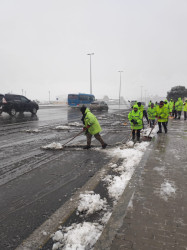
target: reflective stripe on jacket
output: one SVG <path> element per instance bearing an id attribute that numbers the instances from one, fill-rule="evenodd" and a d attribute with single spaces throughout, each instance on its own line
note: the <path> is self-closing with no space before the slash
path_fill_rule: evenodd
<path id="1" fill-rule="evenodd" d="M 156 115 L 157 117 L 161 117 L 162 118 L 158 119 L 158 122 L 167 122 L 168 120 L 168 109 L 165 107 L 164 106 L 160 108 L 159 105 L 156 110 Z"/>
<path id="2" fill-rule="evenodd" d="M 181 99 L 182 98 L 178 98 L 177 102 L 175 104 L 176 111 L 182 111 L 183 107 L 183 103 Z"/>
<path id="3" fill-rule="evenodd" d="M 148 115 L 148 119 L 153 120 L 155 120 L 156 114 L 156 109 L 154 106 L 153 108 L 149 107 L 147 111 Z"/>
<path id="4" fill-rule="evenodd" d="M 143 116 L 143 111 L 142 113 L 139 109 L 136 113 L 133 109 L 128 115 L 128 119 L 129 119 L 131 125 L 131 129 L 137 130 L 138 129 L 142 129 L 143 127 L 143 120 L 142 122 Z M 134 125 L 131 121 L 131 120 L 134 120 L 138 123 Z"/>

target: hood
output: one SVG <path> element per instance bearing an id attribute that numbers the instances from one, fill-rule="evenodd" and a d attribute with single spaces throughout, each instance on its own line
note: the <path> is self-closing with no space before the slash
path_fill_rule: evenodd
<path id="1" fill-rule="evenodd" d="M 86 108 L 85 113 L 86 114 L 89 112 L 91 112 L 90 109 Z"/>
<path id="2" fill-rule="evenodd" d="M 137 104 L 135 104 L 134 106 L 133 104 L 133 109 L 136 109 L 134 108 L 138 109 L 139 108 Z"/>
<path id="3" fill-rule="evenodd" d="M 178 101 L 181 101 L 181 98 L 179 96 Z"/>

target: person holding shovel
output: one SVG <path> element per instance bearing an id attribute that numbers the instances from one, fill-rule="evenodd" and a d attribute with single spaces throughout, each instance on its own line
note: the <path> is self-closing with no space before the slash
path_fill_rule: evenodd
<path id="1" fill-rule="evenodd" d="M 139 110 L 139 109 L 138 105 L 134 105 L 133 108 L 133 110 L 128 114 L 128 118 L 130 122 L 132 131 L 132 140 L 135 140 L 135 131 L 137 134 L 137 140 L 139 143 L 140 139 L 140 132 L 143 127 L 143 112 Z"/>
<path id="2" fill-rule="evenodd" d="M 101 144 L 103 149 L 104 149 L 108 146 L 107 145 L 103 140 L 99 133 L 101 132 L 101 128 L 99 123 L 96 117 L 90 111 L 87 107 L 83 106 L 82 106 L 80 110 L 81 111 L 83 115 L 81 121 L 82 119 L 83 125 L 84 123 L 83 132 L 84 130 L 87 137 L 87 145 L 82 149 L 90 149 L 91 147 L 91 140 L 93 135 Z"/>

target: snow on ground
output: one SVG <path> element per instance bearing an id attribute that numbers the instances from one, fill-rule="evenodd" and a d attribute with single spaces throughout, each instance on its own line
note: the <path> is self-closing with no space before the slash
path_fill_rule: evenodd
<path id="1" fill-rule="evenodd" d="M 54 234 L 53 239 L 54 241 L 58 241 L 53 245 L 53 250 L 61 249 L 68 250 L 78 250 L 91 249 L 101 235 L 103 228 L 103 226 L 97 223 L 84 222 L 82 223 L 76 224 L 72 224 L 71 226 L 58 231 Z"/>
<path id="2" fill-rule="evenodd" d="M 70 126 L 64 126 L 62 125 L 60 126 L 61 125 L 55 127 L 56 130 L 69 130 L 70 128 Z"/>
<path id="3" fill-rule="evenodd" d="M 78 215 L 83 212 L 86 212 L 86 215 L 92 214 L 97 211 L 104 210 L 108 209 L 107 208 L 107 202 L 105 198 L 103 199 L 101 199 L 99 194 L 96 194 L 92 191 L 88 191 L 83 194 L 80 194 L 80 199 L 77 211 L 77 215 Z"/>
<path id="4" fill-rule="evenodd" d="M 79 250 L 92 249 L 94 245 L 100 236 L 105 225 L 108 221 L 111 215 L 111 209 L 107 203 L 107 199 L 101 199 L 99 194 L 96 194 L 92 191 L 87 191 L 80 196 L 79 204 L 77 210 L 77 215 L 82 216 L 82 211 L 87 216 L 96 212 L 100 211 L 104 212 L 104 215 L 94 223 L 83 221 L 85 222 L 77 224 L 75 223 L 68 227 L 64 227 L 55 233 L 52 238 L 55 243 L 53 245 L 53 250 L 61 249 L 70 250 Z M 113 175 L 108 175 L 102 180 L 107 183 L 107 189 L 110 195 L 113 199 L 115 204 L 120 197 L 132 176 L 135 170 L 135 168 L 139 163 L 146 149 L 150 143 L 148 142 L 143 142 L 138 144 L 135 144 L 134 148 L 128 148 L 121 150 L 120 147 L 115 148 L 106 150 L 105 153 L 106 153 L 113 157 L 114 156 L 124 160 L 122 162 L 120 165 L 115 164 L 111 164 L 110 167 L 113 171 Z M 132 203 L 133 195 L 130 204 L 129 202 L 129 207 L 132 207 Z"/>
<path id="5" fill-rule="evenodd" d="M 153 169 L 158 172 L 161 176 L 164 176 L 165 168 L 165 166 L 162 166 L 158 167 L 154 167 Z"/>
<path id="6" fill-rule="evenodd" d="M 174 183 L 172 182 L 167 181 L 169 180 L 165 180 L 164 183 L 161 184 L 160 193 L 159 193 L 161 198 L 165 200 L 166 202 L 168 199 L 168 198 L 172 197 L 174 198 L 175 196 L 176 188 Z"/>
<path id="7" fill-rule="evenodd" d="M 62 144 L 60 143 L 52 142 L 54 143 L 49 144 L 45 146 L 43 146 L 40 148 L 47 149 L 57 149 L 58 150 L 63 148 Z"/>

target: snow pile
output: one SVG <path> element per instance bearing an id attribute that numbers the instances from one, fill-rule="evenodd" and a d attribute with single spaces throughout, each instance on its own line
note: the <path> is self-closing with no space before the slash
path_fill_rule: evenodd
<path id="1" fill-rule="evenodd" d="M 116 203 L 118 199 L 119 199 L 127 185 L 133 174 L 135 169 L 135 166 L 137 166 L 141 159 L 144 152 L 149 144 L 149 142 L 143 142 L 141 143 L 134 146 L 136 147 L 122 150 L 118 148 L 112 150 L 108 150 L 108 154 L 116 156 L 119 158 L 123 158 L 124 160 L 121 165 L 117 167 L 115 165 L 115 172 L 117 172 L 121 174 L 119 175 L 110 175 L 106 176 L 103 180 L 104 181 L 108 184 L 107 188 L 108 190 L 109 196 L 114 199 L 114 203 Z"/>
<path id="2" fill-rule="evenodd" d="M 69 126 L 84 126 L 80 123 L 78 122 L 74 122 L 72 123 L 68 123 Z"/>
<path id="3" fill-rule="evenodd" d="M 107 202 L 105 198 L 103 199 L 101 199 L 99 194 L 96 194 L 92 191 L 88 192 L 84 193 L 86 194 L 80 194 L 80 199 L 78 207 L 78 214 L 82 212 L 86 212 L 86 215 L 92 214 L 97 211 L 104 210 L 108 209 L 107 208 Z"/>
<path id="4" fill-rule="evenodd" d="M 143 130 L 143 136 L 148 136 L 153 137 L 157 134 L 158 128 L 158 126 L 156 125 L 153 130 L 151 129 L 153 128 L 147 128 Z M 152 132 L 150 131 L 152 130 Z M 151 135 L 150 133 L 151 132 Z"/>
<path id="5" fill-rule="evenodd" d="M 175 197 L 176 188 L 174 183 L 168 182 L 170 181 L 165 180 L 165 182 L 161 184 L 160 193 L 160 197 L 166 201 L 167 201 L 169 197 Z"/>
<path id="6" fill-rule="evenodd" d="M 115 122 L 111 124 L 113 126 L 121 124 L 121 122 L 119 121 L 115 121 Z"/>
<path id="7" fill-rule="evenodd" d="M 134 142 L 132 141 L 128 141 L 126 144 L 127 147 L 132 148 L 134 146 Z"/>
<path id="8" fill-rule="evenodd" d="M 59 130 L 69 130 L 71 128 L 68 126 L 58 126 L 54 129 Z"/>
<path id="9" fill-rule="evenodd" d="M 27 129 L 29 130 L 25 130 L 25 132 L 30 133 L 39 133 L 41 131 L 38 129 Z"/>
<path id="10" fill-rule="evenodd" d="M 58 150 L 63 148 L 64 147 L 60 144 L 62 143 L 58 143 L 54 142 L 45 146 L 42 146 L 43 149 L 57 149 Z"/>
<path id="11" fill-rule="evenodd" d="M 82 223 L 76 224 L 72 224 L 72 226 L 63 229 L 58 231 L 54 234 L 53 239 L 54 241 L 58 241 L 53 245 L 53 250 L 62 249 L 62 248 L 66 250 L 78 250 L 91 249 L 92 247 L 96 242 L 100 236 L 102 232 L 103 228 L 103 226 L 97 223 L 84 222 Z"/>

